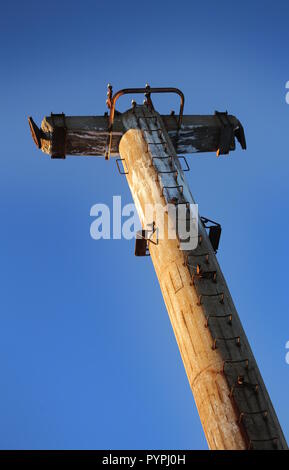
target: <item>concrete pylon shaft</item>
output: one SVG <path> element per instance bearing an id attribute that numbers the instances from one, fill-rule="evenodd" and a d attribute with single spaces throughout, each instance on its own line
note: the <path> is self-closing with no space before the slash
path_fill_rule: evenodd
<path id="1" fill-rule="evenodd" d="M 204 226 L 200 221 L 198 245 L 195 249 L 185 253 L 177 239 L 169 239 L 166 235 L 155 245 L 149 244 L 150 253 L 187 375 L 196 404 L 206 438 L 210 449 L 286 448 L 286 442 L 240 321 Z M 173 146 L 158 113 L 144 105 L 138 106 L 123 114 L 123 123 L 127 130 L 121 139 L 119 147 L 120 154 L 128 171 L 126 176 L 143 228 L 147 228 L 146 211 L 146 204 L 166 206 L 173 199 L 175 203 L 194 202 Z M 205 271 L 214 271 L 217 277 L 211 278 L 195 276 L 195 268 L 197 264 Z M 166 226 L 168 222 L 168 214 L 164 220 Z"/>

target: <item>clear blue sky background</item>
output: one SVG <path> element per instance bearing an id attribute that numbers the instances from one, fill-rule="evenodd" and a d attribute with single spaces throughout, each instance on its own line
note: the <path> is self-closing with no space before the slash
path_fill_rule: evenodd
<path id="1" fill-rule="evenodd" d="M 0 446 L 5 449 L 78 448 L 174 448 L 207 449 L 206 442 L 150 259 L 134 258 L 134 241 L 95 241 L 90 238 L 90 207 L 99 201 L 112 205 L 112 196 L 122 194 L 124 202 L 131 202 L 131 197 L 124 177 L 119 176 L 114 162 L 95 158 L 68 158 L 64 161 L 53 161 L 35 148 L 30 136 L 26 117 L 31 114 L 37 122 L 52 111 L 78 115 L 101 114 L 105 111 L 106 83 L 111 81 L 117 89 L 126 86 L 179 86 L 186 95 L 185 113 L 207 114 L 227 109 L 241 119 L 246 131 L 248 151 L 239 150 L 218 160 L 213 153 L 190 157 L 191 170 L 188 179 L 202 214 L 222 223 L 223 229 L 219 258 L 287 439 L 289 435 L 289 409 L 288 405 L 289 367 L 285 361 L 285 344 L 289 337 L 288 302 L 288 201 L 289 145 L 288 141 L 289 107 L 285 101 L 285 84 L 289 79 L 288 54 L 288 30 L 289 8 L 287 2 L 174 1 L 118 2 L 84 1 L 14 2 L 2 3 L 0 20 L 1 68 L 1 217 Z M 177 108 L 177 101 L 170 97 L 158 102 L 161 113 Z"/>

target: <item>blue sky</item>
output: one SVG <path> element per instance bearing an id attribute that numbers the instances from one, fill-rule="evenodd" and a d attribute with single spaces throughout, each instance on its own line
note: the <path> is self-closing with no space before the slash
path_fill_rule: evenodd
<path id="1" fill-rule="evenodd" d="M 289 435 L 289 409 L 288 404 L 289 366 L 285 361 L 285 345 L 289 338 L 288 301 L 288 241 L 289 237 L 288 146 L 289 105 L 285 101 L 285 84 L 289 79 L 287 44 L 289 8 L 286 2 L 250 1 L 239 3 L 206 1 L 110 2 L 84 1 L 77 3 L 52 0 L 48 3 L 11 1 L 1 5 L 0 30 L 1 90 L 1 220 L 0 447 L 4 449 L 99 449 L 170 448 L 207 449 L 206 442 L 150 259 L 134 258 L 134 242 L 125 240 L 95 241 L 90 236 L 90 207 L 97 202 L 112 204 L 112 195 L 122 195 L 124 204 L 132 200 L 124 177 L 119 176 L 114 162 L 96 158 L 68 158 L 63 161 L 52 160 L 37 150 L 30 137 L 26 116 L 32 115 L 37 122 L 52 111 L 75 115 L 103 114 L 105 110 L 106 85 L 109 81 L 117 89 L 127 86 L 178 86 L 186 95 L 185 114 L 207 114 L 226 109 L 240 119 L 244 126 L 248 145 L 247 152 L 239 150 L 217 160 L 214 154 L 190 155 L 189 182 L 202 214 L 220 222 L 223 227 L 219 259 L 287 439 Z M 159 110 L 164 113 L 177 106 L 177 101 L 170 97 L 158 101 Z"/>

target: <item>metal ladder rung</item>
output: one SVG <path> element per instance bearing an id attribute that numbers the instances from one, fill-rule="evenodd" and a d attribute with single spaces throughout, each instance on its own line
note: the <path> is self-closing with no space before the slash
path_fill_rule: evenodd
<path id="1" fill-rule="evenodd" d="M 219 319 L 220 317 L 220 319 L 229 318 L 228 323 L 231 324 L 232 324 L 232 314 L 227 314 L 223 315 L 208 315 L 206 318 L 205 328 L 206 327 L 210 326 L 209 325 L 209 319 L 211 318 L 215 318 Z"/>
<path id="2" fill-rule="evenodd" d="M 125 162 L 125 159 L 121 158 L 117 158 L 119 159 L 116 159 L 116 162 L 118 170 L 121 175 L 125 175 L 129 174 L 128 168 L 126 163 L 127 171 L 123 170 L 125 171 L 121 171 L 119 164 L 120 160 L 121 162 Z M 124 165 L 123 166 L 124 168 Z"/>
<path id="3" fill-rule="evenodd" d="M 222 292 L 214 294 L 201 294 L 199 295 L 199 299 L 197 303 L 198 306 L 202 305 L 202 301 L 203 297 L 216 297 L 220 296 L 221 297 L 219 301 L 220 301 L 221 304 L 224 304 L 224 293 Z"/>
<path id="4" fill-rule="evenodd" d="M 231 387 L 230 393 L 230 397 L 233 397 L 235 389 L 237 388 L 239 389 L 244 387 L 248 387 L 253 389 L 255 393 L 258 393 L 259 389 L 259 384 L 253 384 L 249 382 L 244 381 L 244 377 L 242 376 L 238 376 L 237 379 L 236 383 Z"/>
<path id="5" fill-rule="evenodd" d="M 177 169 L 173 169 L 169 171 L 160 171 L 157 167 L 156 168 L 154 164 L 153 166 L 155 169 L 158 175 L 159 174 L 170 174 L 175 173 L 177 178 L 178 175 L 178 171 Z M 155 158 L 154 156 L 153 158 Z"/>
<path id="6" fill-rule="evenodd" d="M 268 442 L 272 442 L 275 449 L 276 448 L 278 447 L 278 442 L 279 438 L 277 437 L 272 437 L 274 438 L 260 439 L 250 439 L 249 443 L 248 450 L 250 450 L 254 449 L 254 443 Z"/>
<path id="7" fill-rule="evenodd" d="M 164 160 L 169 158 L 173 160 L 174 159 L 183 159 L 185 161 L 186 165 L 186 169 L 182 168 L 182 171 L 187 172 L 185 171 L 190 171 L 190 168 L 187 161 L 186 157 L 182 156 L 169 155 L 164 157 L 154 156 L 153 155 L 152 160 L 155 159 Z"/>
<path id="8" fill-rule="evenodd" d="M 225 372 L 225 365 L 228 364 L 235 364 L 245 362 L 245 368 L 248 369 L 249 367 L 249 361 L 247 358 L 245 359 L 234 360 L 228 359 L 223 362 L 223 372 Z"/>
<path id="9" fill-rule="evenodd" d="M 163 142 L 150 142 L 146 141 L 146 144 L 149 145 L 164 145 L 164 143 L 166 147 L 166 142 L 165 141 Z"/>
<path id="10" fill-rule="evenodd" d="M 253 416 L 261 414 L 265 420 L 268 416 L 268 410 L 259 410 L 257 411 L 244 411 L 240 412 L 238 420 L 239 424 L 240 424 L 245 416 Z"/>
<path id="11" fill-rule="evenodd" d="M 215 283 L 217 282 L 217 271 L 214 270 L 210 271 L 201 271 L 200 269 L 200 272 L 196 274 L 192 274 L 192 284 L 194 285 L 195 278 L 197 280 L 210 280 Z"/>
<path id="12" fill-rule="evenodd" d="M 143 129 L 143 132 L 156 132 L 163 131 L 163 129 L 161 128 L 157 128 L 155 129 Z"/>
<path id="13" fill-rule="evenodd" d="M 209 264 L 209 257 L 210 253 L 204 253 L 196 254 L 190 253 L 185 255 L 185 260 L 183 265 L 186 266 L 190 266 L 188 262 L 189 257 L 205 257 L 205 263 L 208 264 Z"/>
<path id="14" fill-rule="evenodd" d="M 240 347 L 241 345 L 240 340 L 240 336 L 234 336 L 236 337 L 225 338 L 220 337 L 214 338 L 212 348 L 213 350 L 217 349 L 217 341 L 235 341 L 237 346 Z"/>
<path id="15" fill-rule="evenodd" d="M 164 196 L 164 190 L 179 189 L 180 187 L 180 192 L 183 193 L 183 185 L 177 185 L 175 186 L 163 186 L 162 191 L 162 196 Z"/>

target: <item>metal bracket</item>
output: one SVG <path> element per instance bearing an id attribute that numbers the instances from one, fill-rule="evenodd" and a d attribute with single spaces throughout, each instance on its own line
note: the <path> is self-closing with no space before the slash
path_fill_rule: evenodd
<path id="1" fill-rule="evenodd" d="M 209 237 L 213 250 L 217 253 L 219 245 L 221 234 L 222 229 L 220 224 L 216 222 L 205 217 L 200 217 L 202 223 L 205 228 L 209 230 Z M 207 223 L 211 224 L 213 225 L 207 225 L 209 224 Z"/>
<path id="2" fill-rule="evenodd" d="M 139 231 L 136 233 L 135 246 L 135 256 L 149 256 L 148 249 L 148 244 L 151 243 L 155 245 L 158 245 L 158 231 L 156 227 L 155 226 L 155 222 L 154 222 L 150 225 L 152 225 L 152 229 L 151 230 L 147 230 L 143 229 Z M 151 239 L 155 232 L 156 234 L 157 232 L 157 240 L 155 241 Z M 147 236 L 148 232 L 152 232 L 151 233 L 149 237 Z"/>
<path id="3" fill-rule="evenodd" d="M 228 154 L 230 150 L 235 148 L 234 131 L 234 127 L 230 121 L 228 117 L 228 112 L 221 112 L 215 111 L 215 114 L 218 118 L 221 124 L 219 147 L 217 151 L 217 156 L 225 154 Z"/>
<path id="4" fill-rule="evenodd" d="M 241 123 L 236 127 L 231 123 L 227 112 L 221 112 L 215 111 L 215 114 L 218 118 L 221 124 L 219 147 L 217 151 L 217 156 L 225 154 L 228 154 L 230 150 L 235 150 L 235 136 L 243 149 L 246 149 L 246 142 L 245 135 L 243 127 Z"/>
<path id="5" fill-rule="evenodd" d="M 116 162 L 118 170 L 121 175 L 127 175 L 129 172 L 127 168 L 127 171 L 121 171 L 119 164 L 120 161 L 123 162 L 125 161 L 125 159 L 119 158 L 120 159 L 116 159 Z M 127 164 L 126 165 L 127 167 Z"/>
<path id="6" fill-rule="evenodd" d="M 181 156 L 176 157 L 179 159 L 182 158 L 185 162 L 186 166 L 185 170 L 183 167 L 182 170 L 184 172 L 190 171 L 190 168 L 186 158 L 187 157 Z"/>
<path id="7" fill-rule="evenodd" d="M 59 114 L 55 114 L 51 113 L 51 119 L 54 126 L 52 133 L 51 140 L 51 158 L 65 159 L 66 153 L 66 137 L 67 131 L 65 119 L 65 114 L 63 113 Z M 62 125 L 56 125 L 54 118 L 61 118 L 62 122 Z"/>

